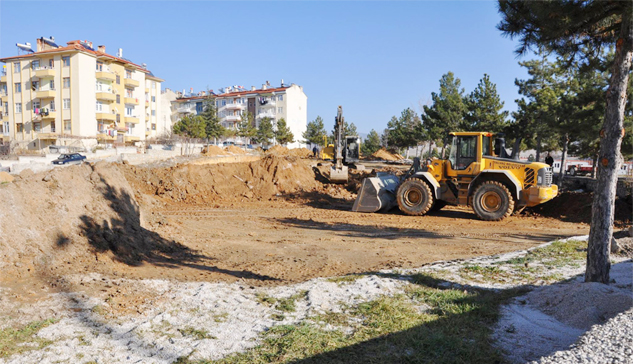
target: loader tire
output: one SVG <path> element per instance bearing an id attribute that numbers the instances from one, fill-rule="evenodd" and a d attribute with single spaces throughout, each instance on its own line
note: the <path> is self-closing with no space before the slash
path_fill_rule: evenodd
<path id="1" fill-rule="evenodd" d="M 420 216 L 425 214 L 430 210 L 434 203 L 434 199 L 431 191 L 428 185 L 424 181 L 417 178 L 411 178 L 404 181 L 399 187 L 397 191 L 397 202 L 400 210 L 407 215 L 416 216 Z"/>
<path id="2" fill-rule="evenodd" d="M 483 220 L 490 221 L 500 221 L 511 215 L 514 210 L 515 203 L 508 188 L 501 183 L 494 181 L 487 181 L 478 186 L 473 196 L 473 209 L 477 216 Z"/>

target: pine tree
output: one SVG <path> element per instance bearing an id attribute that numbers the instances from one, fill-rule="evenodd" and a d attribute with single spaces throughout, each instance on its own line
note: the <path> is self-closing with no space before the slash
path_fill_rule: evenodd
<path id="1" fill-rule="evenodd" d="M 352 123 L 348 125 L 346 121 L 345 123 L 345 135 L 348 136 L 358 136 L 358 132 L 356 127 L 354 123 Z"/>
<path id="2" fill-rule="evenodd" d="M 606 95 L 606 107 L 600 142 L 598 179 L 593 201 L 591 226 L 588 240 L 586 281 L 609 283 L 610 262 L 609 258 L 614 219 L 615 191 L 617 183 L 620 160 L 620 147 L 622 143 L 628 85 L 633 54 L 633 4 L 629 1 L 579 1 L 573 0 L 539 1 L 499 0 L 499 11 L 503 19 L 497 28 L 512 38 L 518 37 L 520 45 L 516 53 L 524 54 L 533 47 L 543 46 L 570 60 L 596 57 L 602 52 L 604 47 L 615 46 L 615 53 L 611 68 L 609 85 Z"/>
<path id="3" fill-rule="evenodd" d="M 250 143 L 252 138 L 256 137 L 257 130 L 254 124 L 254 117 L 252 113 L 248 112 L 242 113 L 240 122 L 238 125 L 237 135 L 240 137 L 245 138 L 250 145 Z"/>
<path id="4" fill-rule="evenodd" d="M 469 131 L 486 131 L 495 133 L 500 132 L 507 126 L 508 111 L 502 111 L 504 104 L 497 93 L 495 84 L 491 82 L 488 75 L 484 74 L 477 87 L 466 99 L 466 104 L 468 112 L 465 116 L 462 129 Z"/>
<path id="5" fill-rule="evenodd" d="M 271 141 L 275 136 L 273 126 L 273 120 L 269 117 L 265 117 L 260 120 L 259 128 L 258 126 L 256 137 L 258 141 L 264 145 L 269 145 Z"/>
<path id="6" fill-rule="evenodd" d="M 361 151 L 364 156 L 368 156 L 371 155 L 381 148 L 381 143 L 380 138 L 377 132 L 372 129 L 367 136 L 361 145 Z"/>
<path id="7" fill-rule="evenodd" d="M 205 133 L 207 138 L 222 138 L 225 134 L 225 128 L 221 124 L 217 112 L 215 105 L 215 101 L 213 97 L 208 97 L 203 104 L 203 112 L 199 115 L 205 120 Z"/>
<path id="8" fill-rule="evenodd" d="M 390 146 L 395 147 L 401 150 L 417 145 L 422 138 L 421 131 L 422 133 L 421 121 L 420 117 L 412 109 L 408 108 L 402 111 L 400 118 L 394 116 L 388 123 L 388 142 Z"/>
<path id="9" fill-rule="evenodd" d="M 281 145 L 285 145 L 294 141 L 294 136 L 287 124 L 284 118 L 282 118 L 277 121 L 277 126 L 274 132 L 274 136 L 277 143 Z"/>
<path id="10" fill-rule="evenodd" d="M 303 138 L 305 143 L 316 144 L 318 145 L 322 143 L 325 135 L 326 137 L 326 133 L 324 125 L 323 120 L 320 116 L 317 116 L 315 120 L 308 122 L 307 126 L 306 131 L 301 134 Z"/>
<path id="11" fill-rule="evenodd" d="M 448 138 L 448 133 L 460 130 L 460 127 L 467 112 L 467 109 L 464 100 L 464 90 L 461 86 L 461 82 L 451 71 L 441 77 L 440 82 L 440 93 L 432 93 L 433 105 L 423 107 L 422 122 L 422 126 L 426 133 L 427 138 L 431 141 L 431 145 L 438 142 L 442 143 L 442 158 L 444 153 L 444 146 Z"/>
<path id="12" fill-rule="evenodd" d="M 206 123 L 203 117 L 199 116 L 191 115 L 187 115 L 182 118 L 177 122 L 173 126 L 173 134 L 181 136 L 185 138 L 185 153 L 189 155 L 189 145 L 192 139 L 201 139 L 206 137 L 205 126 L 206 128 Z"/>

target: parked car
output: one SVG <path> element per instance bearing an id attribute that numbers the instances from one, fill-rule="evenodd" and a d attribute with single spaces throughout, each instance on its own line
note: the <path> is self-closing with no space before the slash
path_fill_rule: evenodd
<path id="1" fill-rule="evenodd" d="M 86 158 L 86 157 L 78 153 L 73 153 L 69 154 L 61 154 L 59 158 L 55 160 L 52 161 L 52 164 L 58 165 L 73 164 L 81 164 Z"/>

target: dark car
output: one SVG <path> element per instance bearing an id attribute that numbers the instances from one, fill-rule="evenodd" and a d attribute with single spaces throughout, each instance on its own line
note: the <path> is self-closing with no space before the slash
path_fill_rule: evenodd
<path id="1" fill-rule="evenodd" d="M 86 158 L 86 157 L 78 153 L 73 153 L 69 154 L 61 154 L 59 158 L 55 160 L 51 162 L 56 165 L 75 164 L 81 164 Z"/>

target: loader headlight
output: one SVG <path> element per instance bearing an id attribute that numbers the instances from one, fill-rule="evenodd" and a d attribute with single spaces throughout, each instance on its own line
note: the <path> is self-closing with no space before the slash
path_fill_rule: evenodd
<path id="1" fill-rule="evenodd" d="M 537 184 L 540 185 L 542 184 L 542 176 L 539 175 L 537 178 Z"/>

